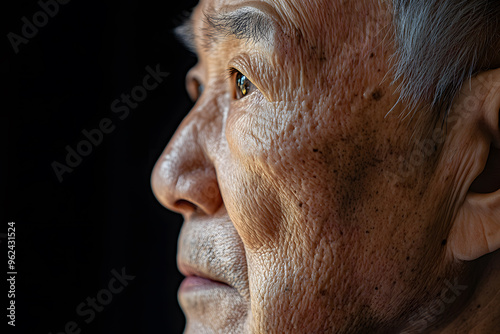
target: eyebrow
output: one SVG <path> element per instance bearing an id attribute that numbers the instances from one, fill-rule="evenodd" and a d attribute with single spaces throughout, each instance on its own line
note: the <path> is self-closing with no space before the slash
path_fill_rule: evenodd
<path id="1" fill-rule="evenodd" d="M 177 38 L 183 45 L 186 49 L 195 54 L 197 54 L 194 29 L 193 22 L 191 16 L 180 25 L 174 29 L 174 34 Z"/>
<path id="2" fill-rule="evenodd" d="M 205 19 L 201 37 L 202 47 L 205 51 L 209 52 L 218 41 L 222 38 L 232 37 L 237 39 L 256 44 L 263 42 L 270 43 L 274 28 L 272 20 L 260 11 L 252 7 L 245 7 L 228 13 L 220 12 L 208 11 L 204 13 Z M 191 18 L 175 29 L 175 34 L 188 50 L 196 54 L 196 36 L 192 19 Z"/>

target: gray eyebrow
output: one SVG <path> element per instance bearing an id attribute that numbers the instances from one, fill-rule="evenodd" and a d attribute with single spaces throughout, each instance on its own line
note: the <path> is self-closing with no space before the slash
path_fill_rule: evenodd
<path id="1" fill-rule="evenodd" d="M 251 7 L 245 7 L 228 13 L 220 12 L 208 11 L 204 13 L 205 22 L 201 37 L 200 35 L 202 49 L 208 52 L 212 49 L 213 45 L 223 38 L 231 37 L 256 44 L 263 42 L 269 43 L 274 30 L 274 25 L 272 21 L 269 17 L 258 10 Z M 192 20 L 191 19 L 174 30 L 177 36 L 189 50 L 196 53 L 195 34 Z"/>
<path id="2" fill-rule="evenodd" d="M 174 29 L 174 34 L 177 38 L 184 46 L 188 50 L 194 54 L 197 54 L 195 39 L 194 26 L 191 18 L 187 20 L 179 26 Z"/>

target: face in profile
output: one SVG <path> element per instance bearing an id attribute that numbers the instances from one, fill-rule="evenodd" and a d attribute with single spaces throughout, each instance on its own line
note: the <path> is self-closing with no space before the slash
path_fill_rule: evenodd
<path id="1" fill-rule="evenodd" d="M 498 259 L 500 203 L 499 188 L 485 167 L 495 169 L 500 141 L 498 126 L 498 72 L 492 70 L 471 81 L 453 102 L 445 133 L 432 112 L 421 112 L 417 116 L 403 117 L 411 107 L 394 82 L 391 59 L 398 48 L 393 38 L 392 7 L 385 1 L 318 1 L 270 0 L 264 1 L 202 0 L 178 32 L 190 47 L 196 50 L 199 62 L 187 75 L 187 88 L 195 104 L 160 157 L 153 172 L 152 186 L 157 199 L 167 208 L 183 215 L 185 220 L 179 237 L 178 268 L 187 277 L 179 289 L 179 300 L 187 319 L 186 333 L 379 333 L 419 332 L 454 325 L 456 316 L 466 314 L 474 320 L 478 311 L 467 308 L 474 298 L 498 307 L 498 284 L 484 284 L 481 296 L 474 294 L 479 272 L 488 283 L 494 269 L 489 259 Z M 481 101 L 470 107 L 469 100 Z"/>

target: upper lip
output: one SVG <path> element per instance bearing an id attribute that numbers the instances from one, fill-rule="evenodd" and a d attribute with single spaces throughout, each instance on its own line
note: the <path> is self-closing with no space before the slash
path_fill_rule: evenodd
<path id="1" fill-rule="evenodd" d="M 212 218 L 193 216 L 184 222 L 179 238 L 178 246 L 177 263 L 178 268 L 181 273 L 186 276 L 196 276 L 225 284 L 237 290 L 243 298 L 249 300 L 249 292 L 246 257 L 243 244 L 232 223 L 227 215 L 220 215 Z"/>

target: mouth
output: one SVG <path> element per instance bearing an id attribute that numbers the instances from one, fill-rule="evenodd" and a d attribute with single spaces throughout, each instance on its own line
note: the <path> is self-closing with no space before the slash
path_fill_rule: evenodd
<path id="1" fill-rule="evenodd" d="M 186 277 L 181 284 L 179 289 L 180 293 L 195 290 L 205 289 L 228 288 L 232 288 L 228 283 L 217 277 L 206 272 L 203 272 L 192 267 L 184 263 L 179 263 L 178 266 L 181 273 Z"/>
<path id="2" fill-rule="evenodd" d="M 180 286 L 179 290 L 181 293 L 190 291 L 194 290 L 207 289 L 221 288 L 230 287 L 226 284 L 218 281 L 214 281 L 209 279 L 197 276 L 187 276 L 183 281 Z"/>
<path id="3" fill-rule="evenodd" d="M 198 301 L 202 296 L 215 295 L 223 295 L 237 297 L 238 295 L 246 301 L 250 299 L 245 250 L 242 242 L 230 219 L 224 213 L 212 218 L 193 216 L 183 224 L 178 242 L 177 265 L 180 272 L 186 277 L 180 287 L 179 292 L 185 297 L 194 298 Z M 187 294 L 188 290 L 197 292 Z"/>
<path id="4" fill-rule="evenodd" d="M 244 323 L 250 308 L 250 298 L 247 275 L 245 254 L 242 245 L 238 242 L 237 233 L 231 234 L 231 223 L 228 219 L 220 220 L 191 220 L 184 223 L 179 239 L 177 259 L 177 266 L 179 270 L 185 277 L 178 290 L 178 298 L 179 304 L 189 323 L 196 323 L 200 326 L 206 326 L 212 328 L 227 328 L 229 323 L 233 326 L 239 326 Z M 220 332 L 243 332 L 240 330 L 224 330 Z M 199 331 L 199 330 L 186 330 L 186 332 Z"/>

